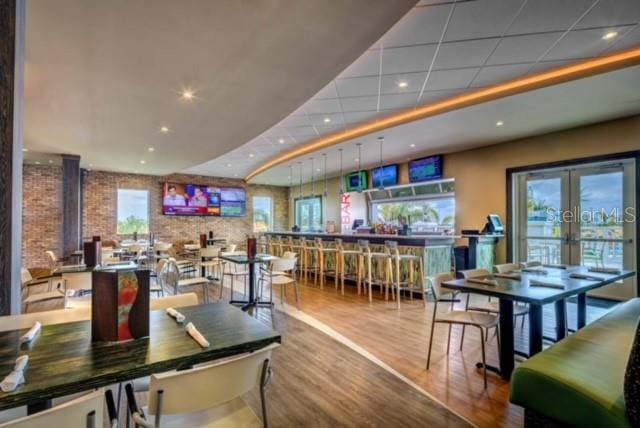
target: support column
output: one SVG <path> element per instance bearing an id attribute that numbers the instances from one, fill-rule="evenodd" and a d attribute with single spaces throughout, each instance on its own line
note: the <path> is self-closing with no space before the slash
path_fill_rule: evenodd
<path id="1" fill-rule="evenodd" d="M 71 253 L 80 249 L 81 237 L 81 217 L 80 206 L 81 190 L 80 183 L 81 179 L 80 174 L 80 157 L 76 155 L 62 155 L 63 163 L 63 256 L 67 256 Z"/>
<path id="2" fill-rule="evenodd" d="M 0 0 L 0 315 L 17 314 L 21 308 L 20 278 L 21 259 L 22 195 L 22 158 L 23 136 L 23 90 L 24 56 L 25 5 L 24 0 Z"/>

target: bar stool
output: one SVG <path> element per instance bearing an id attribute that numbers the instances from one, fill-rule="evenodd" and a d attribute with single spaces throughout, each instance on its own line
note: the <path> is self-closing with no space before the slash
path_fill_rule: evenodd
<path id="1" fill-rule="evenodd" d="M 356 266 L 356 271 L 355 278 L 357 286 L 357 293 L 360 294 L 361 283 L 360 270 L 360 258 L 361 252 L 358 250 L 348 250 L 344 248 L 342 239 L 337 238 L 335 241 L 337 251 L 336 264 L 336 276 L 339 277 L 341 285 L 341 294 L 344 295 L 344 283 L 347 276 L 345 258 L 345 256 L 355 256 Z"/>
<path id="2" fill-rule="evenodd" d="M 318 237 L 314 239 L 314 242 L 318 257 L 317 264 L 317 271 L 320 278 L 320 289 L 323 289 L 326 273 L 334 274 L 335 282 L 335 288 L 338 289 L 337 260 L 336 262 L 337 254 L 337 248 L 333 247 L 325 247 L 322 239 Z M 329 269 L 326 263 L 329 259 L 329 255 L 333 255 L 334 261 L 334 269 Z"/>
<path id="3" fill-rule="evenodd" d="M 310 273 L 314 273 L 314 285 L 318 284 L 317 283 L 319 267 L 318 264 L 318 254 L 317 247 L 312 243 L 311 243 L 304 238 L 300 238 L 300 244 L 302 247 L 302 252 L 301 273 L 304 274 L 305 282 L 306 283 L 308 279 Z"/>
<path id="4" fill-rule="evenodd" d="M 285 251 L 295 253 L 298 260 L 301 260 L 303 247 L 300 242 L 296 242 L 292 236 L 288 236 L 286 240 L 286 244 L 284 246 Z"/>
<path id="5" fill-rule="evenodd" d="M 387 253 L 373 252 L 371 250 L 369 240 L 358 240 L 358 247 L 361 254 L 359 256 L 360 260 L 359 265 L 360 270 L 359 274 L 360 278 L 363 278 L 363 282 L 368 288 L 369 302 L 372 302 L 372 286 L 374 282 L 373 280 L 372 263 L 373 260 L 379 260 L 384 270 L 385 279 L 376 279 L 376 284 L 380 285 L 381 291 L 382 293 L 382 286 L 385 285 L 385 300 L 388 300 L 388 295 L 391 273 L 388 262 L 389 256 Z"/>
<path id="6" fill-rule="evenodd" d="M 391 284 L 392 294 L 395 287 L 397 304 L 398 310 L 400 306 L 401 290 L 409 290 L 411 301 L 413 298 L 413 293 L 416 284 L 415 279 L 415 264 L 418 263 L 419 284 L 424 306 L 426 307 L 426 293 L 425 276 L 423 258 L 417 255 L 409 254 L 401 254 L 398 246 L 398 242 L 394 241 L 385 241 L 385 249 L 389 257 L 387 261 L 392 278 Z M 408 263 L 407 281 L 401 281 L 401 267 L 402 263 Z"/>

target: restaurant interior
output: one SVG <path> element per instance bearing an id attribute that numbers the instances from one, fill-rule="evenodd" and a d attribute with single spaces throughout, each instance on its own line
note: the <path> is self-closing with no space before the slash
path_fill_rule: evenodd
<path id="1" fill-rule="evenodd" d="M 0 427 L 289 427 L 298 426 L 455 427 L 640 427 L 640 289 L 636 276 L 640 237 L 636 216 L 640 187 L 640 0 L 190 0 L 178 2 L 166 0 L 0 0 Z"/>

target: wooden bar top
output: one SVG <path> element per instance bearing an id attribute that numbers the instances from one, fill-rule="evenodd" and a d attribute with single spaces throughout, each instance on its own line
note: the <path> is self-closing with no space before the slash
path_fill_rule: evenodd
<path id="1" fill-rule="evenodd" d="M 25 370 L 25 383 L 10 393 L 0 392 L 0 410 L 101 387 L 132 379 L 257 350 L 275 342 L 281 342 L 281 334 L 225 302 L 179 308 L 180 312 L 186 316 L 185 323 L 179 324 L 163 310 L 150 312 L 150 337 L 117 343 L 91 343 L 91 320 L 44 326 L 39 334 L 30 345 L 20 346 L 19 339 L 28 329 L 0 332 L 0 378 L 10 373 L 18 356 L 29 355 L 29 362 Z M 211 344 L 210 348 L 201 348 L 187 333 L 184 326 L 191 321 Z"/>

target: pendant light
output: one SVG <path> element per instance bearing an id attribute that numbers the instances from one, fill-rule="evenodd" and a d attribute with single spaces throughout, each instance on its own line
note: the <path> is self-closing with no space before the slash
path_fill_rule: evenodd
<path id="1" fill-rule="evenodd" d="M 322 154 L 323 158 L 323 160 L 324 166 L 323 164 L 324 172 L 323 170 L 324 176 L 324 187 L 323 196 L 326 198 L 328 196 L 327 185 L 327 154 L 325 153 Z"/>
<path id="2" fill-rule="evenodd" d="M 289 166 L 290 171 L 289 174 L 289 195 L 291 200 L 293 200 L 293 164 Z"/>
<path id="3" fill-rule="evenodd" d="M 384 186 L 383 165 L 383 150 L 384 136 L 380 136 L 379 138 L 378 136 L 379 144 L 379 153 L 380 151 L 379 166 L 378 170 L 379 172 L 379 177 L 380 181 L 379 190 L 384 190 Z M 375 169 L 373 173 L 373 174 L 375 178 Z"/>
<path id="4" fill-rule="evenodd" d="M 314 172 L 315 174 L 315 169 L 314 158 L 312 157 L 310 158 L 311 162 L 311 192 L 310 196 L 312 197 L 315 196 L 315 177 Z"/>
<path id="5" fill-rule="evenodd" d="M 303 190 L 302 183 L 303 179 L 302 174 L 302 162 L 298 162 L 299 166 L 299 198 L 302 199 L 303 197 Z"/>
<path id="6" fill-rule="evenodd" d="M 359 175 L 358 182 L 358 193 L 362 193 L 363 189 L 362 177 L 361 160 L 361 147 L 362 143 L 357 143 L 358 161 L 358 171 Z"/>
<path id="7" fill-rule="evenodd" d="M 344 193 L 343 182 L 344 184 L 343 175 L 343 149 L 341 148 L 337 150 L 339 151 L 340 163 L 339 168 L 340 166 L 339 179 L 340 184 L 339 187 L 339 194 L 341 197 Z"/>

